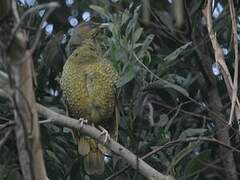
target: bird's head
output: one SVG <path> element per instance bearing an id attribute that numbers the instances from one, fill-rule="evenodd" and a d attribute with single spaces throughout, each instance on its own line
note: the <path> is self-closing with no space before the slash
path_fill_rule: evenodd
<path id="1" fill-rule="evenodd" d="M 73 30 L 73 31 L 72 35 L 68 43 L 67 48 L 67 53 L 68 55 L 72 53 L 74 49 L 75 49 L 83 44 L 93 40 L 96 36 L 98 31 L 99 31 L 99 25 L 91 22 L 85 22 L 80 24 Z"/>

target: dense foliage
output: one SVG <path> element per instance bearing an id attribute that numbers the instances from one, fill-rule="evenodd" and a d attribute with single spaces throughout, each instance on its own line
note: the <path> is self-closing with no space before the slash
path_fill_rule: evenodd
<path id="1" fill-rule="evenodd" d="M 66 58 L 65 49 L 73 27 L 67 20 L 70 15 L 76 18 L 79 22 L 83 21 L 81 16 L 85 12 L 89 12 L 92 21 L 100 23 L 104 30 L 98 36 L 99 47 L 106 58 L 113 64 L 120 76 L 120 80 L 118 84 L 118 101 L 121 118 L 119 136 L 119 142 L 140 157 L 157 148 L 163 146 L 161 150 L 146 158 L 147 162 L 162 173 L 171 175 L 178 179 L 214 180 L 225 179 L 231 169 L 227 169 L 223 160 L 229 152 L 234 154 L 237 171 L 239 171 L 239 137 L 238 124 L 234 123 L 227 138 L 231 140 L 232 145 L 227 148 L 227 153 L 223 155 L 219 149 L 223 145 L 210 140 L 218 137 L 218 133 L 227 128 L 227 121 L 222 129 L 215 123 L 222 120 L 213 115 L 214 111 L 209 100 L 209 93 L 212 89 L 211 78 L 216 82 L 216 88 L 224 108 L 220 111 L 228 120 L 230 108 L 230 102 L 221 73 L 208 75 L 206 69 L 218 70 L 202 13 L 204 6 L 204 0 L 193 1 L 183 0 L 183 21 L 178 25 L 178 15 L 174 9 L 174 5 L 168 1 L 133 1 L 127 0 L 111 1 L 103 0 L 77 1 L 67 6 L 64 1 L 58 1 L 62 6 L 49 16 L 48 24 L 53 24 L 53 31 L 49 32 L 43 28 L 43 33 L 33 56 L 36 79 L 35 86 L 37 101 L 55 111 L 65 114 L 65 107 L 61 97 L 62 93 L 59 84 L 62 68 Z M 47 172 L 50 180 L 64 180 L 89 179 L 83 169 L 82 158 L 77 153 L 77 147 L 68 128 L 51 124 L 41 124 L 41 135 Z M 225 1 L 215 0 L 214 13 L 218 14 L 214 19 L 214 27 L 219 41 L 224 51 L 228 67 L 233 75 L 234 69 L 234 53 L 231 39 L 232 37 L 231 22 L 228 6 Z M 0 147 L 0 180 L 9 180 L 22 179 L 19 168 L 18 159 L 14 136 L 11 136 L 5 144 Z M 121 157 L 114 161 L 108 160 L 105 175 L 93 177 L 91 179 L 104 179 L 120 169 L 128 165 Z M 35 33 L 41 21 L 41 16 L 37 13 L 29 15 L 25 21 L 30 38 L 30 44 L 35 38 Z M 8 102 L 0 98 L 0 123 L 13 119 L 13 114 Z M 120 175 L 120 179 L 145 179 L 137 171 L 130 168 Z M 22 15 L 29 7 L 18 2 L 18 8 Z M 39 0 L 38 3 L 49 2 L 44 0 Z M 5 132 L 0 132 L 2 138 Z M 191 137 L 200 137 L 195 139 Z M 207 63 L 208 67 L 204 67 Z"/>

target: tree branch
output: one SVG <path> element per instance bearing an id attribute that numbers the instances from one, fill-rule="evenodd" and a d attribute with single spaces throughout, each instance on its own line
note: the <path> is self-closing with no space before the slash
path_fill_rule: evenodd
<path id="1" fill-rule="evenodd" d="M 211 9 L 212 11 L 211 5 L 212 7 L 212 0 L 208 0 L 207 6 L 206 7 L 203 11 L 203 13 L 207 20 L 207 27 L 209 35 L 212 45 L 216 62 L 220 65 L 221 71 L 222 72 L 229 96 L 232 101 L 233 105 L 231 106 L 235 106 L 235 113 L 237 119 L 240 119 L 240 103 L 238 98 L 236 94 L 236 89 L 237 83 L 234 84 L 227 66 L 225 62 L 224 56 L 221 48 L 218 42 L 216 37 L 216 33 L 214 33 L 213 27 L 212 16 Z M 230 120 L 229 123 L 232 123 L 232 116 L 230 116 Z M 235 49 L 235 58 L 238 58 L 237 57 L 236 54 L 237 51 Z M 235 73 L 238 73 L 237 69 L 235 69 Z M 230 10 L 232 9 L 230 6 Z M 233 41 L 235 42 L 237 39 Z M 235 60 L 235 64 L 236 63 L 236 59 Z M 236 103 L 237 106 L 236 107 L 235 104 Z M 238 68 L 238 65 L 237 67 L 234 68 Z M 234 23 L 235 22 L 231 23 L 234 24 Z M 237 76 L 234 77 L 237 78 Z"/>
<path id="2" fill-rule="evenodd" d="M 135 155 L 127 149 L 112 139 L 109 140 L 109 141 L 105 143 L 105 146 L 110 149 L 116 154 L 124 158 L 134 169 L 138 169 L 139 172 L 147 178 L 153 180 L 173 180 L 173 177 L 164 175 L 161 173 L 157 171 Z M 37 108 L 39 113 L 45 117 L 49 119 L 54 123 L 57 124 L 67 127 L 75 129 L 78 129 L 83 133 L 97 140 L 101 143 L 103 144 L 104 140 L 101 135 L 101 131 L 100 131 L 94 127 L 89 125 L 84 125 L 81 128 L 81 124 L 76 120 L 57 113 L 39 104 L 37 104 Z"/>
<path id="3" fill-rule="evenodd" d="M 222 72 L 230 99 L 232 99 L 233 82 L 231 77 L 227 66 L 225 62 L 223 53 L 221 48 L 213 31 L 212 12 L 211 8 L 212 6 L 212 0 L 207 0 L 207 6 L 203 9 L 203 13 L 207 20 L 207 27 L 209 35 L 213 48 L 213 54 L 214 52 L 216 62 L 220 65 L 221 71 Z M 222 104 L 216 80 L 211 70 L 211 63 L 206 60 L 210 56 L 204 57 L 205 54 L 209 54 L 209 50 L 208 50 L 206 45 L 198 49 L 199 50 L 198 54 L 201 60 L 203 67 L 206 72 L 207 76 L 210 81 L 209 85 L 210 85 L 208 92 L 208 101 L 211 107 L 216 113 L 209 112 L 210 116 L 217 120 L 220 115 L 224 120 L 224 114 L 220 112 L 223 108 L 223 104 Z M 219 147 L 219 157 L 221 158 L 224 169 L 229 169 L 233 170 L 226 173 L 226 180 L 236 180 L 238 179 L 236 171 L 236 166 L 234 158 L 233 152 L 228 152 L 228 149 L 223 147 Z M 224 122 L 216 121 L 216 129 L 218 130 L 216 134 L 218 139 L 226 144 L 226 145 L 231 146 L 229 128 Z M 222 154 L 226 154 L 227 155 L 223 158 Z M 237 106 L 239 103 L 237 99 Z M 215 116 L 217 112 L 218 116 Z"/>
<path id="4" fill-rule="evenodd" d="M 202 137 L 190 137 L 190 138 L 174 140 L 166 143 L 163 145 L 159 146 L 155 148 L 150 152 L 141 157 L 143 160 L 146 159 L 156 153 L 162 150 L 170 147 L 177 144 L 182 143 L 190 142 L 201 141 L 209 142 L 218 144 L 222 146 L 230 149 L 239 153 L 240 151 L 236 148 L 229 146 L 218 140 L 214 138 Z M 130 166 L 126 166 L 113 174 L 104 180 L 110 180 L 119 175 L 125 171 L 129 168 L 130 168 Z"/>
<path id="5" fill-rule="evenodd" d="M 147 178 L 153 180 L 174 180 L 174 178 L 170 176 L 165 175 L 157 171 L 141 159 L 139 158 L 127 149 L 112 139 L 109 140 L 109 141 L 105 143 L 105 146 L 115 153 L 125 159 L 134 169 L 138 169 L 139 172 Z M 101 131 L 92 126 L 86 125 L 85 124 L 82 128 L 78 120 L 62 115 L 51 110 L 39 104 L 36 105 L 36 106 L 38 113 L 48 119 L 47 121 L 48 123 L 50 122 L 74 129 L 78 129 L 83 133 L 93 138 L 97 139 L 100 143 L 104 143 L 104 139 L 101 138 Z M 5 73 L 4 73 L 0 71 L 0 87 L 3 87 L 3 83 L 5 86 L 5 90 L 8 90 L 9 86 L 8 79 Z M 0 96 L 5 94 L 0 94 Z M 4 96 L 2 96 L 6 98 L 8 97 Z M 10 91 L 5 91 L 8 92 Z"/>
<path id="6" fill-rule="evenodd" d="M 234 111 L 235 109 L 235 113 L 236 115 L 237 121 L 240 120 L 240 109 L 239 111 L 240 106 L 236 107 L 236 103 L 238 98 L 237 96 L 238 82 L 238 76 L 239 70 L 238 72 L 239 67 L 239 63 L 238 52 L 238 42 L 237 31 L 236 14 L 234 6 L 233 0 L 228 0 L 230 12 L 232 24 L 233 42 L 235 55 L 234 74 L 233 90 L 232 95 L 231 110 L 229 120 L 229 124 L 232 124 Z"/>

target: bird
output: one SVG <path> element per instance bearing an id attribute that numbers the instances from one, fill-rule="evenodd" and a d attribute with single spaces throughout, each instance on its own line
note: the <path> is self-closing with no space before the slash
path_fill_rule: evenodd
<path id="1" fill-rule="evenodd" d="M 96 126 L 106 129 L 109 133 L 110 137 L 116 140 L 118 131 L 118 118 L 119 116 L 117 108 L 116 87 L 119 77 L 117 72 L 109 61 L 103 57 L 102 52 L 97 48 L 96 43 L 97 45 L 96 36 L 99 31 L 97 25 L 87 22 L 89 23 L 82 23 L 75 28 L 67 46 L 67 54 L 70 55 L 63 67 L 61 79 L 61 87 L 68 111 L 70 116 L 81 121 L 81 124 L 86 123 L 85 119 L 89 125 Z M 78 144 L 78 153 L 83 156 L 84 170 L 90 175 L 99 175 L 103 173 L 105 168 L 104 156 L 109 154 L 109 152 L 105 146 L 96 141 L 96 140 L 82 134 L 78 131 L 74 131 L 74 137 Z"/>

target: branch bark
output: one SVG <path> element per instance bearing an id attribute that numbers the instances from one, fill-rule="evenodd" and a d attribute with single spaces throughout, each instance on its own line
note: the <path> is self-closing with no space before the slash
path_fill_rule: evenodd
<path id="1" fill-rule="evenodd" d="M 116 154 L 122 157 L 135 169 L 136 169 L 144 176 L 148 179 L 153 180 L 173 180 L 173 177 L 164 175 L 156 170 L 146 163 L 140 158 L 139 158 L 127 149 L 112 139 L 111 139 L 105 143 L 105 146 L 110 149 Z M 104 140 L 101 136 L 101 131 L 92 126 L 86 125 L 85 124 L 82 128 L 80 123 L 76 120 L 57 113 L 39 104 L 37 104 L 37 108 L 39 113 L 45 117 L 51 120 L 53 123 L 75 129 L 78 129 L 83 133 L 93 138 L 98 140 L 100 143 L 104 144 Z"/>
<path id="2" fill-rule="evenodd" d="M 217 139 L 222 142 L 228 146 L 231 146 L 229 130 L 229 126 L 228 128 L 227 123 L 223 113 L 221 113 L 223 106 L 219 92 L 217 84 L 216 79 L 213 74 L 211 68 L 212 64 L 208 47 L 207 41 L 203 42 L 205 38 L 206 32 L 205 26 L 201 23 L 199 23 L 196 28 L 193 29 L 193 32 L 191 32 L 191 38 L 192 36 L 194 46 L 197 47 L 196 51 L 200 61 L 200 65 L 203 70 L 203 73 L 208 84 L 208 94 L 207 99 L 209 106 L 212 111 L 209 111 L 209 116 L 215 120 L 217 132 L 216 131 Z M 226 180 L 237 180 L 236 165 L 234 159 L 233 153 L 224 147 L 220 146 L 219 149 L 218 155 L 221 159 L 224 168 L 232 171 L 226 171 Z M 218 43 L 218 47 L 214 58 L 220 58 L 221 65 L 223 72 L 229 96 L 232 94 L 232 87 L 229 83 L 233 82 L 229 80 L 230 76 L 229 72 L 226 69 L 226 64 L 222 63 L 224 59 L 223 53 Z M 202 14 L 200 12 L 195 19 L 195 22 L 201 22 L 202 18 Z M 212 30 L 208 29 L 211 33 L 210 38 L 212 41 L 216 37 Z M 208 17 L 212 17 L 211 10 L 208 9 Z M 211 3 L 209 0 L 207 7 L 211 7 Z M 206 9 L 204 9 L 203 13 L 206 17 Z M 215 45 L 218 42 L 214 41 Z M 191 25 L 193 28 L 193 21 Z M 226 121 L 222 121 L 223 118 Z M 191 17 L 188 18 L 191 19 Z M 189 12 L 188 15 L 189 17 Z"/>
<path id="3" fill-rule="evenodd" d="M 232 23 L 233 42 L 234 50 L 235 53 L 234 76 L 233 86 L 231 110 L 229 120 L 229 124 L 232 124 L 234 111 L 235 109 L 235 112 L 237 120 L 238 122 L 240 119 L 240 106 L 238 106 L 236 107 L 238 99 L 237 93 L 238 89 L 238 80 L 239 66 L 238 49 L 238 44 L 237 29 L 236 14 L 234 6 L 233 0 L 228 0 L 230 12 Z"/>
<path id="4" fill-rule="evenodd" d="M 235 115 L 238 121 L 240 118 L 240 104 L 239 100 L 237 96 L 237 84 L 236 80 L 238 73 L 238 60 L 235 59 L 235 65 L 237 62 L 237 65 L 235 71 L 235 77 L 234 84 L 231 76 L 227 66 L 225 62 L 226 62 L 224 58 L 223 52 L 219 44 L 217 39 L 216 34 L 213 29 L 212 14 L 212 0 L 208 0 L 206 8 L 202 11 L 207 20 L 207 28 L 214 52 L 215 59 L 216 61 L 220 66 L 221 73 L 223 74 L 224 79 L 230 99 L 232 100 L 232 109 L 231 111 L 229 124 L 233 123 L 232 122 L 232 115 L 234 109 L 235 111 Z M 230 2 L 230 7 L 231 17 L 233 17 L 233 15 L 235 15 L 233 8 L 233 3 L 231 4 Z M 237 38 L 236 29 L 234 32 L 234 40 L 235 46 L 238 44 L 237 42 Z M 236 27 L 235 26 L 236 21 L 232 19 L 232 23 L 233 31 Z M 236 55 L 237 51 L 236 50 L 237 47 L 235 47 L 235 52 L 235 58 L 238 58 L 238 55 Z"/>
<path id="5" fill-rule="evenodd" d="M 144 176 L 148 179 L 153 180 L 174 180 L 174 178 L 170 176 L 165 175 L 157 171 L 145 162 L 140 158 L 139 158 L 127 149 L 112 139 L 109 140 L 109 141 L 105 143 L 105 146 L 115 153 L 123 158 L 135 169 L 136 169 Z M 74 129 L 78 129 L 83 133 L 93 138 L 97 139 L 100 143 L 104 143 L 104 139 L 101 138 L 101 131 L 92 126 L 86 125 L 85 124 L 82 128 L 80 123 L 76 120 L 66 116 L 62 115 L 51 110 L 39 104 L 36 105 L 36 106 L 38 113 L 46 118 L 51 122 L 57 124 Z M 2 88 L 4 84 L 5 93 L 1 93 L 1 90 L 0 92 L 0 96 L 3 97 L 8 98 L 8 96 L 5 96 L 9 89 L 10 91 L 8 80 L 6 74 L 0 71 L 0 88 L 1 86 Z"/>
<path id="6" fill-rule="evenodd" d="M 11 94 L 9 94 L 14 109 L 16 141 L 20 166 L 24 179 L 29 180 L 46 180 L 47 177 L 45 168 L 40 140 L 40 135 L 39 131 L 38 118 L 35 101 L 35 95 L 33 90 L 32 75 L 32 62 L 31 55 L 26 47 L 27 39 L 25 31 L 19 30 L 13 33 L 14 26 L 20 23 L 15 1 L 4 0 L 0 2 L 0 6 L 4 9 L 4 7 L 9 8 L 6 14 L 1 14 L 1 25 L 0 32 L 6 32 L 0 35 L 1 46 L 0 51 L 1 59 L 8 74 L 10 87 Z M 12 5 L 9 7 L 9 3 Z"/>

